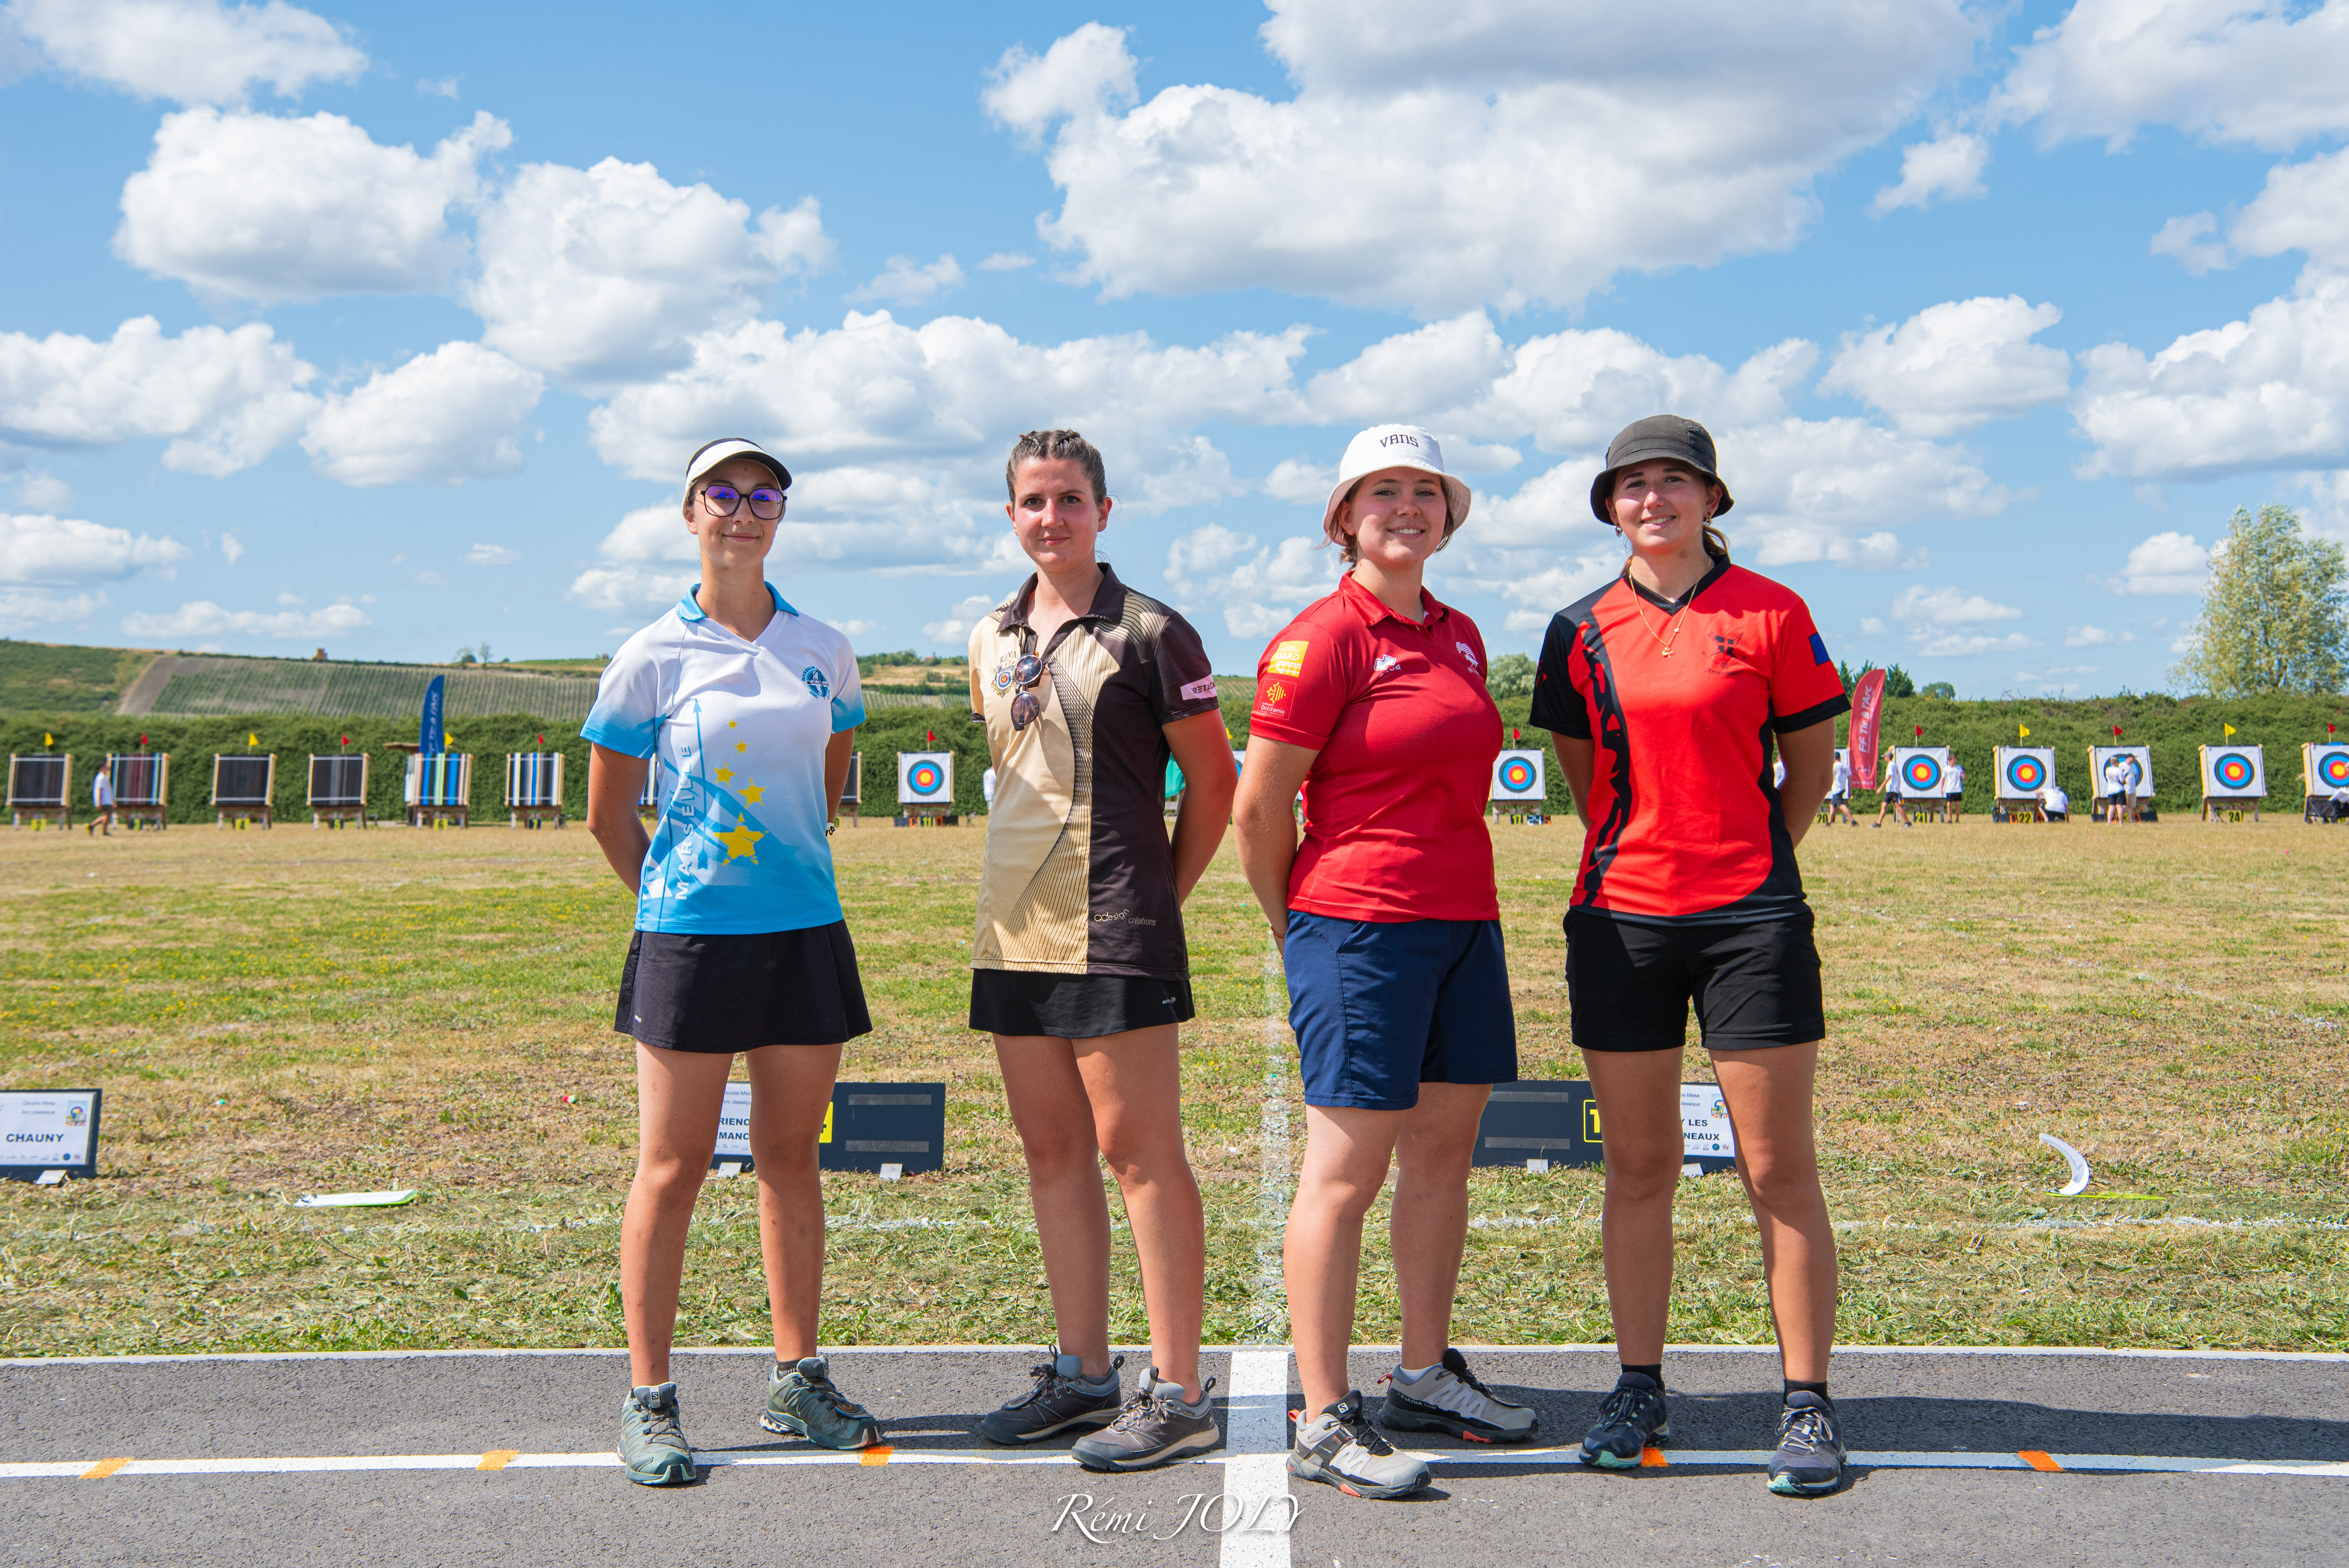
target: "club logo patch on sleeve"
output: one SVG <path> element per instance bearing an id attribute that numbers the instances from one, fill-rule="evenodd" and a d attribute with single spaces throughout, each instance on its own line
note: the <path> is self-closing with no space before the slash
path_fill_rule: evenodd
<path id="1" fill-rule="evenodd" d="M 1268 671 L 1272 676 L 1298 676 L 1301 675 L 1303 659 L 1309 644 L 1309 640 L 1285 640 L 1277 644 L 1268 661 Z"/>
<path id="2" fill-rule="evenodd" d="M 1216 690 L 1213 677 L 1209 676 L 1181 686 L 1178 693 L 1179 698 L 1187 701 L 1211 701 L 1216 698 Z"/>
<path id="3" fill-rule="evenodd" d="M 1259 689 L 1255 710 L 1257 714 L 1273 717 L 1285 717 L 1285 709 L 1282 706 L 1288 695 L 1288 689 L 1278 681 L 1273 681 Z"/>

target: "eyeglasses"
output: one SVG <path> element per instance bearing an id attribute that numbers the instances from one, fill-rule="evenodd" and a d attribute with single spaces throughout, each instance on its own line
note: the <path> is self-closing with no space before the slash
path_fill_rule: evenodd
<path id="1" fill-rule="evenodd" d="M 773 521 L 781 517 L 787 499 L 781 490 L 771 486 L 761 486 L 747 492 L 751 514 L 760 520 Z M 722 484 L 705 486 L 701 493 L 705 506 L 715 515 L 727 518 L 734 515 L 745 494 L 733 487 Z"/>
<path id="2" fill-rule="evenodd" d="M 1040 717 L 1040 702 L 1034 691 L 1045 671 L 1043 662 L 1037 655 L 1030 654 L 1021 655 L 1011 670 L 1012 684 L 1019 689 L 1011 704 L 1010 715 L 1015 733 Z"/>

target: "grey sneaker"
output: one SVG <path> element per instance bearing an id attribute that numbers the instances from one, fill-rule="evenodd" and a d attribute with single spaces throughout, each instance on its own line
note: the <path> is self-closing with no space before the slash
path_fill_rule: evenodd
<path id="1" fill-rule="evenodd" d="M 1050 1361 L 1030 1367 L 1036 1381 L 1030 1390 L 986 1416 L 978 1424 L 978 1433 L 991 1442 L 1006 1444 L 1032 1442 L 1075 1427 L 1102 1427 L 1119 1418 L 1123 1357 L 1113 1358 L 1111 1370 L 1097 1381 L 1082 1378 L 1081 1357 L 1057 1351 Z"/>
<path id="2" fill-rule="evenodd" d="M 647 1485 L 666 1485 L 690 1482 L 697 1479 L 697 1470 L 689 1444 L 681 1432 L 676 1384 L 672 1381 L 657 1386 L 634 1387 L 625 1402 L 618 1454 L 629 1480 Z"/>
<path id="3" fill-rule="evenodd" d="M 1668 1405 L 1664 1389 L 1646 1375 L 1626 1372 L 1602 1403 L 1599 1421 L 1584 1438 L 1578 1457 L 1583 1464 L 1619 1470 L 1639 1468 L 1646 1449 L 1670 1438 Z"/>
<path id="4" fill-rule="evenodd" d="M 881 1437 L 877 1418 L 838 1389 L 830 1377 L 825 1358 L 811 1356 L 788 1367 L 779 1361 L 771 1370 L 767 1404 L 760 1418 L 760 1427 L 771 1433 L 800 1436 L 821 1447 L 851 1451 L 874 1445 Z"/>
<path id="5" fill-rule="evenodd" d="M 1537 1416 L 1527 1407 L 1498 1397 L 1474 1377 L 1459 1350 L 1447 1346 L 1439 1364 L 1411 1383 L 1402 1380 L 1400 1365 L 1387 1378 L 1387 1389 L 1378 1424 L 1391 1430 L 1440 1430 L 1471 1441 L 1495 1443 L 1524 1442 L 1538 1429 Z"/>
<path id="6" fill-rule="evenodd" d="M 1326 1482 L 1352 1496 L 1372 1499 L 1392 1499 L 1406 1495 L 1428 1484 L 1429 1470 L 1415 1456 L 1397 1451 L 1368 1419 L 1361 1393 L 1351 1391 L 1311 1419 L 1298 1421 L 1294 1445 L 1286 1461 L 1288 1473 L 1301 1479 Z"/>
<path id="7" fill-rule="evenodd" d="M 1768 1491 L 1784 1496 L 1813 1496 L 1833 1491 L 1839 1483 L 1846 1457 L 1832 1404 L 1806 1389 L 1787 1395 L 1780 1420 L 1778 1447 L 1770 1464 Z"/>
<path id="8" fill-rule="evenodd" d="M 1206 1378 L 1196 1404 L 1183 1403 L 1181 1385 L 1160 1380 L 1156 1367 L 1152 1367 L 1112 1426 L 1077 1440 L 1071 1452 L 1083 1469 L 1097 1472 L 1143 1470 L 1218 1447 L 1223 1435 L 1212 1414 L 1211 1394 L 1216 1379 Z"/>

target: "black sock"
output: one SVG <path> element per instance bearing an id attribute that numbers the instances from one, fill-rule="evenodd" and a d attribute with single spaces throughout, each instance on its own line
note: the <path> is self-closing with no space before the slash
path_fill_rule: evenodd
<path id="1" fill-rule="evenodd" d="M 1785 1379 L 1784 1384 L 1784 1395 L 1789 1397 L 1799 1390 L 1814 1394 L 1831 1406 L 1832 1402 L 1828 1396 L 1826 1381 L 1811 1382 Z"/>
<path id="2" fill-rule="evenodd" d="M 1623 1374 L 1638 1374 L 1651 1379 L 1659 1389 L 1663 1387 L 1661 1364 L 1636 1366 L 1622 1363 L 1620 1369 Z"/>

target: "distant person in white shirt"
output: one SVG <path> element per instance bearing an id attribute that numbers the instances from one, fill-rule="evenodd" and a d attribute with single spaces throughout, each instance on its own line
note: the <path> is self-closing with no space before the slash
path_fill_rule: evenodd
<path id="1" fill-rule="evenodd" d="M 2067 794 L 2053 780 L 2039 794 L 2044 819 L 2049 821 L 2068 821 L 2069 802 Z"/>
<path id="2" fill-rule="evenodd" d="M 1831 827 L 1839 817 L 1847 824 L 1857 826 L 1848 805 L 1851 782 L 1851 768 L 1847 752 L 1839 750 L 1835 763 L 1830 792 L 1827 800 L 1827 822 Z"/>
<path id="3" fill-rule="evenodd" d="M 1774 787 L 1783 789 L 1785 780 L 1786 768 L 1783 756 L 1774 761 Z"/>
<path id="4" fill-rule="evenodd" d="M 2332 821 L 2349 820 L 2349 784 L 2333 789 L 2325 803 L 2323 813 L 2325 820 Z"/>
<path id="5" fill-rule="evenodd" d="M 2109 823 L 2119 823 L 2127 820 L 2129 805 L 2128 799 L 2129 789 L 2125 756 L 2115 754 L 2107 758 L 2102 772 L 2102 794 L 2106 802 L 2106 820 Z"/>
<path id="6" fill-rule="evenodd" d="M 997 773 L 994 768 L 990 767 L 983 772 L 981 783 L 984 800 L 990 811 L 995 798 L 997 784 Z"/>
<path id="7" fill-rule="evenodd" d="M 102 830 L 106 836 L 109 836 L 116 803 L 109 769 L 101 764 L 94 777 L 92 792 L 93 805 L 97 813 L 86 830 L 94 836 Z"/>
<path id="8" fill-rule="evenodd" d="M 1962 765 L 1952 759 L 1948 770 L 1948 785 L 1947 804 L 1951 821 L 1956 821 L 1961 818 L 1963 810 L 1964 771 Z"/>

